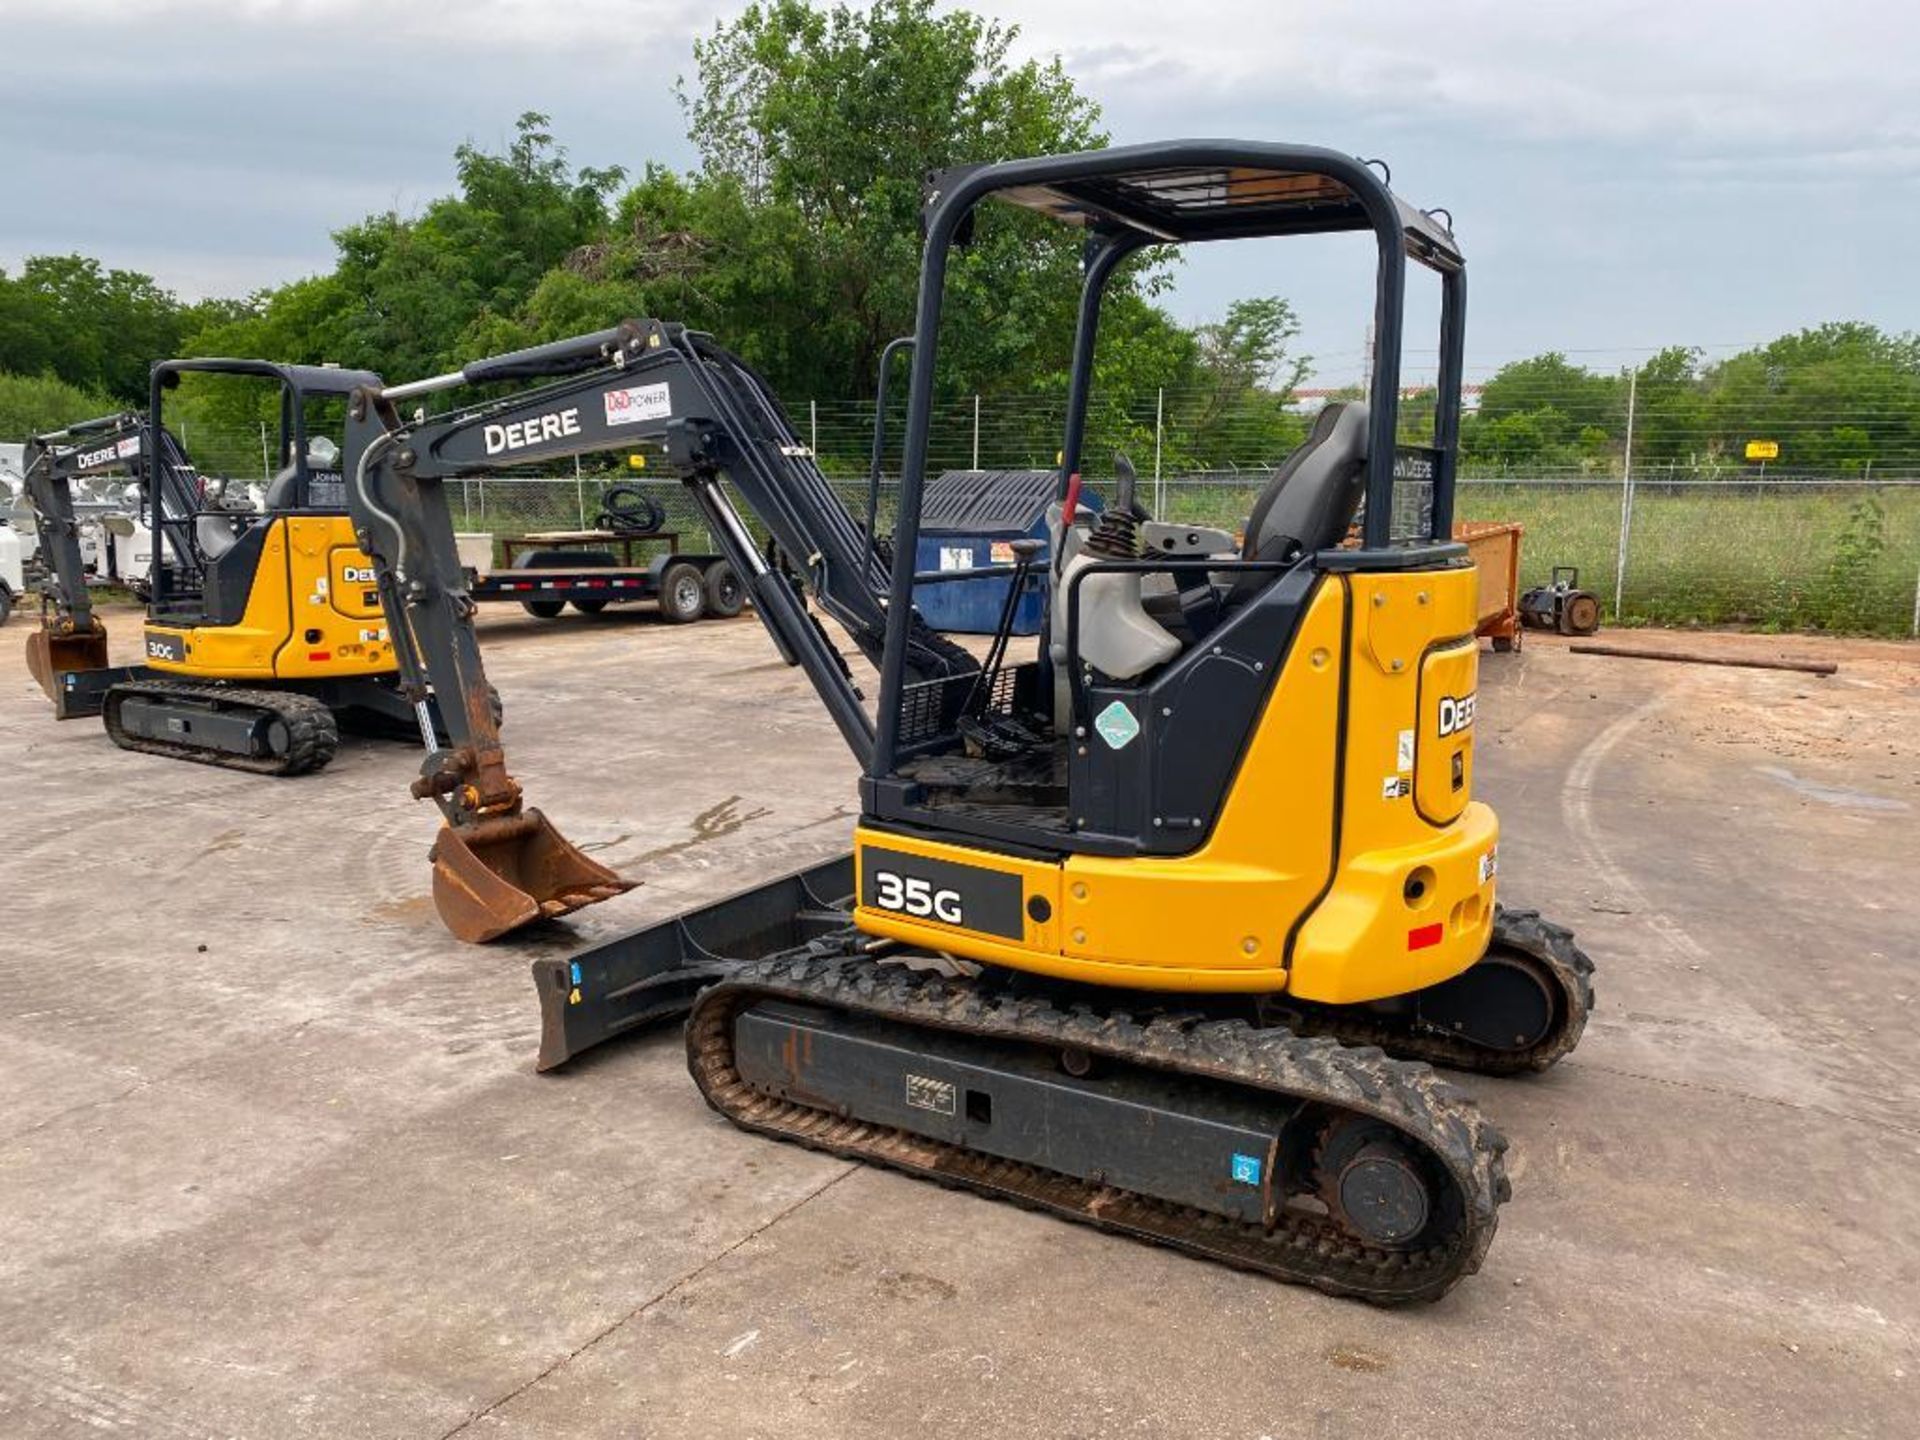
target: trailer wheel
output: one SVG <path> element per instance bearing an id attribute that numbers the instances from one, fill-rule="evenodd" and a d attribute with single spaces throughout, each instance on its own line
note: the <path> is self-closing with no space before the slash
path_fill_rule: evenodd
<path id="1" fill-rule="evenodd" d="M 605 610 L 610 601 L 597 599 L 576 599 L 571 602 L 576 611 L 584 614 L 595 615 Z"/>
<path id="2" fill-rule="evenodd" d="M 731 564 L 723 560 L 715 563 L 708 569 L 705 580 L 706 613 L 716 618 L 734 618 L 742 612 L 746 598 L 745 588 Z"/>
<path id="3" fill-rule="evenodd" d="M 524 609 L 533 616 L 544 619 L 558 618 L 564 610 L 565 602 L 558 600 L 529 600 L 520 602 Z"/>
<path id="4" fill-rule="evenodd" d="M 0 586 L 0 625 L 4 625 L 9 619 L 13 609 L 14 603 L 11 593 L 5 586 Z"/>
<path id="5" fill-rule="evenodd" d="M 679 624 L 690 623 L 701 619 L 706 609 L 706 590 L 704 577 L 698 567 L 685 561 L 676 561 L 663 568 L 659 582 L 658 605 L 662 618 L 671 623 Z"/>

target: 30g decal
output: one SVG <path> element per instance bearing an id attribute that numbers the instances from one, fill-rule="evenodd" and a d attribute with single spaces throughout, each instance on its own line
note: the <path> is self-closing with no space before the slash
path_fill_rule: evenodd
<path id="1" fill-rule="evenodd" d="M 933 918 L 952 925 L 964 924 L 962 899 L 957 889 L 937 888 L 927 878 L 904 876 L 885 870 L 875 870 L 872 877 L 874 884 L 874 903 L 877 907 L 920 918 Z"/>

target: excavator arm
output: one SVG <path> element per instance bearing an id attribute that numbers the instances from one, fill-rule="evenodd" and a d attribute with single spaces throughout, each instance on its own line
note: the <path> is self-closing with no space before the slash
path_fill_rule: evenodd
<path id="1" fill-rule="evenodd" d="M 437 694 L 451 741 L 439 746 L 422 718 L 429 755 L 414 794 L 434 798 L 446 822 L 433 852 L 436 904 L 449 929 L 465 940 L 487 940 L 544 915 L 559 915 L 631 887 L 582 854 L 523 802 L 506 763 L 473 624 L 474 606 L 458 556 L 444 482 L 470 474 L 603 452 L 655 449 L 698 504 L 717 546 L 743 578 L 780 654 L 806 672 L 857 760 L 871 757 L 875 728 L 848 668 L 785 574 L 767 561 L 731 497 L 738 495 L 797 569 L 818 603 L 876 663 L 886 642 L 886 573 L 867 532 L 836 496 L 761 378 L 709 338 L 673 324 L 647 320 L 467 364 L 461 370 L 410 384 L 354 392 L 349 409 L 346 494 L 360 544 L 373 561 L 392 626 L 403 685 L 417 707 Z M 532 378 L 552 383 L 429 418 L 402 419 L 400 404 L 439 391 Z M 909 671 L 926 679 L 968 673 L 978 665 L 965 651 L 916 622 L 908 647 Z"/>
<path id="2" fill-rule="evenodd" d="M 23 453 L 24 482 L 34 514 L 44 575 L 38 586 L 42 601 L 41 625 L 28 635 L 26 653 L 29 671 L 49 697 L 59 703 L 65 673 L 100 670 L 108 667 L 107 631 L 93 610 L 85 573 L 71 483 L 78 478 L 123 471 L 138 472 L 147 447 L 147 421 L 134 412 L 119 412 L 28 438 Z"/>

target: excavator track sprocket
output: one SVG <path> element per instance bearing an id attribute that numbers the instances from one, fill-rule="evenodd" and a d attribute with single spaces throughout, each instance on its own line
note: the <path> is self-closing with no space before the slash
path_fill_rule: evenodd
<path id="1" fill-rule="evenodd" d="M 1487 1075 L 1512 1075 L 1545 1071 L 1576 1048 L 1594 1004 L 1593 962 L 1577 944 L 1572 931 L 1542 917 L 1537 911 L 1496 906 L 1493 938 L 1483 959 L 1453 980 L 1412 997 L 1410 1005 L 1390 1011 L 1357 1006 L 1326 1006 L 1281 997 L 1268 1009 L 1275 1020 L 1299 1032 L 1333 1038 L 1349 1044 L 1377 1046 L 1398 1057 Z M 1466 1029 L 1494 1011 L 1488 996 L 1470 988 L 1490 981 L 1501 984 L 1538 1018 L 1495 1044 L 1474 1038 Z"/>
<path id="2" fill-rule="evenodd" d="M 1140 1015 L 1007 992 L 988 975 L 955 977 L 860 955 L 864 937 L 854 935 L 744 966 L 698 996 L 686 1026 L 690 1070 L 708 1103 L 742 1129 L 883 1166 L 1296 1284 L 1384 1305 L 1436 1299 L 1480 1265 L 1510 1190 L 1502 1159 L 1507 1141 L 1467 1097 L 1428 1067 L 1329 1040 L 1196 1015 Z M 1022 1157 L 1038 1141 L 1018 1109 L 1022 1086 L 1045 1086 L 1060 1104 L 1124 1102 L 1152 1112 L 1132 1153 L 1114 1130 L 1069 1125 L 1072 1172 Z M 1250 1215 L 1197 1190 L 1187 1203 L 1171 1196 L 1196 1182 L 1180 1137 L 1224 1114 L 1267 1142 L 1265 1156 L 1234 1154 L 1233 1182 L 1254 1176 Z M 959 1105 L 953 1084 L 938 1078 L 943 1060 L 981 1085 Z M 1155 1172 L 1153 1180 L 1119 1183 L 1128 1164 Z M 1226 1173 L 1206 1171 L 1214 1193 L 1234 1191 Z M 1317 1174 L 1319 1157 L 1336 1152 L 1340 1174 Z M 848 1062 L 830 1047 L 851 1035 L 857 1048 Z"/>
<path id="3" fill-rule="evenodd" d="M 269 776 L 292 777 L 320 770 L 333 758 L 338 746 L 338 729 L 332 712 L 322 701 L 296 692 L 161 680 L 138 680 L 114 685 L 107 693 L 102 713 L 107 733 L 120 748 Z"/>

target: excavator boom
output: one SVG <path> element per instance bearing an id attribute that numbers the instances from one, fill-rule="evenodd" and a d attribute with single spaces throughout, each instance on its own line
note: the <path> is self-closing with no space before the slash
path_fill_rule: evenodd
<path id="1" fill-rule="evenodd" d="M 134 412 L 119 412 L 28 438 L 23 452 L 25 487 L 34 512 L 45 576 L 41 583 L 42 623 L 27 636 L 26 655 L 29 671 L 46 695 L 59 704 L 68 673 L 106 670 L 108 664 L 107 631 L 94 614 L 86 580 L 72 489 L 73 479 L 138 469 L 149 448 L 146 419 Z"/>
<path id="2" fill-rule="evenodd" d="M 441 697 L 451 743 L 434 744 L 414 793 L 435 799 L 446 822 L 432 850 L 435 904 L 451 932 L 477 942 L 621 893 L 632 886 L 564 840 L 537 811 L 523 809 L 519 787 L 508 774 L 473 623 L 475 609 L 457 553 L 444 482 L 477 471 L 647 448 L 686 486 L 784 658 L 807 672 L 857 761 L 870 761 L 875 728 L 844 660 L 800 599 L 788 574 L 768 562 L 726 491 L 736 489 L 784 555 L 800 566 L 819 604 L 877 664 L 886 645 L 888 575 L 865 530 L 840 501 L 759 376 L 709 338 L 678 326 L 650 320 L 468 364 L 460 371 L 405 385 L 356 392 L 350 405 L 346 470 L 348 502 L 361 546 L 372 557 L 395 636 L 404 689 L 423 697 L 428 685 Z M 528 378 L 552 380 L 536 389 L 424 419 L 402 420 L 398 403 L 442 390 Z M 967 652 L 917 623 L 910 637 L 909 666 L 917 675 L 946 678 L 978 668 Z"/>

